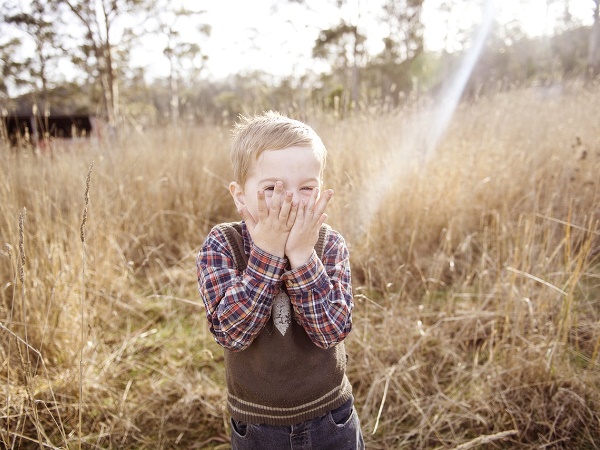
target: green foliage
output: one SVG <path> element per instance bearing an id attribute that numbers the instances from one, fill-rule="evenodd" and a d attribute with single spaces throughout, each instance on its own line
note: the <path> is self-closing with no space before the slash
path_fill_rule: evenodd
<path id="1" fill-rule="evenodd" d="M 220 80 L 203 79 L 202 75 L 211 63 L 204 54 L 203 39 L 210 39 L 210 24 L 203 21 L 203 11 L 178 7 L 165 0 L 125 0 L 92 2 L 81 0 L 37 0 L 31 3 L 33 9 L 4 9 L 1 24 L 4 29 L 21 29 L 19 37 L 0 41 L 0 96 L 5 103 L 18 87 L 31 93 L 26 97 L 15 99 L 17 109 L 30 109 L 30 100 L 34 97 L 39 104 L 46 96 L 53 96 L 53 88 L 72 89 L 72 102 L 79 111 L 85 104 L 91 113 L 102 116 L 115 123 L 130 120 L 148 125 L 179 118 L 192 122 L 221 122 L 242 112 L 263 109 L 294 111 L 303 116 L 313 107 L 336 110 L 344 115 L 376 105 L 391 109 L 400 107 L 417 94 L 434 92 L 453 73 L 463 57 L 461 53 L 425 52 L 423 38 L 426 24 L 422 22 L 424 0 L 386 0 L 381 6 L 379 23 L 384 32 L 381 50 L 376 54 L 368 54 L 366 45 L 371 37 L 359 13 L 350 17 L 349 1 L 341 1 L 339 19 L 336 24 L 319 32 L 313 46 L 312 57 L 326 64 L 324 72 L 277 78 L 263 71 L 242 72 Z M 518 25 L 496 27 L 471 77 L 466 95 L 475 95 L 484 90 L 504 89 L 515 84 L 547 83 L 584 75 L 588 69 L 592 29 L 566 20 L 559 27 L 565 31 L 550 38 L 527 39 Z M 163 38 L 160 48 L 169 67 L 167 79 L 150 79 L 144 67 L 131 67 L 131 50 L 149 33 Z M 77 73 L 76 81 L 66 84 L 54 66 L 59 58 L 67 57 Z M 183 21 L 192 21 L 198 31 L 197 39 L 190 39 L 181 33 Z M 37 43 L 35 52 L 26 56 L 20 54 L 27 35 Z M 448 15 L 458 3 L 448 0 L 441 3 L 439 13 Z M 47 100 L 51 114 L 59 109 L 56 99 Z M 468 47 L 469 30 L 461 30 L 464 49 Z M 133 23 L 119 37 L 114 33 L 125 23 Z M 309 8 L 315 8 L 311 1 L 291 1 Z M 56 26 L 65 20 L 69 22 L 70 27 Z M 12 106 L 4 103 L 3 107 L 14 110 Z"/>
<path id="2" fill-rule="evenodd" d="M 39 92 L 44 104 L 40 106 L 44 109 L 48 108 L 46 98 L 49 85 L 52 81 L 59 81 L 50 75 L 56 65 L 56 61 L 61 54 L 61 48 L 57 28 L 60 24 L 59 19 L 52 14 L 49 1 L 34 0 L 30 2 L 31 13 L 19 12 L 5 17 L 6 23 L 14 25 L 25 32 L 34 42 L 35 48 L 34 56 L 23 61 L 20 73 L 22 83 L 30 86 L 30 90 Z M 28 75 L 23 78 L 23 71 Z"/>
<path id="3" fill-rule="evenodd" d="M 362 52 L 361 46 L 367 38 L 359 32 L 357 26 L 348 24 L 343 21 L 335 27 L 320 32 L 313 48 L 313 57 L 331 61 L 334 67 L 341 67 L 345 68 L 354 63 L 356 56 L 356 52 Z"/>
<path id="4" fill-rule="evenodd" d="M 20 38 L 13 38 L 1 44 L 0 45 L 0 98 L 3 100 L 7 99 L 9 94 L 9 82 L 16 82 L 18 74 L 23 70 L 24 62 L 16 60 L 15 57 L 17 50 L 21 44 Z"/>
<path id="5" fill-rule="evenodd" d="M 420 17 L 422 13 L 424 0 L 387 0 L 383 6 L 385 21 L 389 30 L 389 34 L 385 41 L 385 49 L 383 55 L 392 62 L 399 63 L 406 60 L 410 61 L 418 56 L 423 50 L 424 40 L 423 42 L 424 25 Z"/>

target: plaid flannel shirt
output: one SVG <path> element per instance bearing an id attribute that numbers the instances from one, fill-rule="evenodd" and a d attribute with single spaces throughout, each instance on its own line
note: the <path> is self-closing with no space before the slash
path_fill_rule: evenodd
<path id="1" fill-rule="evenodd" d="M 197 275 L 199 288 L 205 307 L 210 330 L 219 344 L 233 351 L 246 349 L 260 333 L 270 318 L 273 299 L 283 288 L 287 293 L 291 302 L 294 317 L 304 329 L 314 344 L 322 348 L 328 348 L 340 343 L 352 329 L 351 311 L 353 307 L 350 270 L 348 249 L 342 236 L 330 228 L 324 245 L 323 260 L 319 259 L 315 251 L 306 264 L 293 270 L 289 269 L 287 258 L 281 258 L 265 252 L 253 244 L 245 223 L 242 223 L 242 232 L 245 252 L 248 256 L 247 268 L 242 273 L 236 270 L 233 257 L 233 250 L 228 246 L 226 238 L 219 229 L 213 228 L 207 237 L 197 257 Z"/>

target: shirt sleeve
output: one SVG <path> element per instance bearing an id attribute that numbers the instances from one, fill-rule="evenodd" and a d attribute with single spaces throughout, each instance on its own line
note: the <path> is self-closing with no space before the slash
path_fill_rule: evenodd
<path id="1" fill-rule="evenodd" d="M 200 294 L 204 303 L 210 330 L 219 344 L 231 350 L 238 351 L 247 348 L 261 331 L 270 318 L 272 304 L 275 291 L 280 288 L 282 275 L 286 264 L 286 260 L 264 252 L 255 246 L 251 249 L 246 270 L 240 272 L 236 270 L 232 253 L 222 232 L 214 227 L 205 241 L 197 258 L 197 275 Z"/>
<path id="2" fill-rule="evenodd" d="M 315 345 L 325 349 L 334 346 L 343 340 L 352 329 L 351 313 L 353 308 L 349 252 L 344 240 L 340 234 L 330 229 L 328 231 L 322 262 L 317 256 L 315 250 L 307 263 L 293 270 L 285 272 L 282 277 L 293 308 L 297 318 Z"/>

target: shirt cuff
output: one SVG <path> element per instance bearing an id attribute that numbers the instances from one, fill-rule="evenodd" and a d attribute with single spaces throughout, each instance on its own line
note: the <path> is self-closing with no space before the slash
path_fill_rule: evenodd
<path id="1" fill-rule="evenodd" d="M 325 282 L 323 278 L 328 279 L 324 266 L 314 250 L 308 261 L 303 265 L 283 273 L 282 279 L 285 284 L 288 294 L 301 295 L 305 292 L 313 289 Z"/>
<path id="2" fill-rule="evenodd" d="M 258 246 L 253 246 L 250 253 L 247 266 L 247 274 L 248 274 L 257 279 L 266 280 L 269 284 L 280 281 L 283 272 L 287 263 L 286 259 L 273 255 L 262 250 Z"/>

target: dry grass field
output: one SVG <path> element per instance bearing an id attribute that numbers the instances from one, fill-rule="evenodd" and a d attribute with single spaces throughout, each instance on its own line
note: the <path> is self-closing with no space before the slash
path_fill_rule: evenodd
<path id="1" fill-rule="evenodd" d="M 460 106 L 434 155 L 423 159 L 413 133 L 419 104 L 393 114 L 364 113 L 341 121 L 321 112 L 307 118 L 330 149 L 325 185 L 337 191 L 329 212 L 329 223 L 345 235 L 351 250 L 355 299 L 354 328 L 347 342 L 349 371 L 368 449 L 600 449 L 600 96 L 598 88 L 569 85 L 557 94 L 529 88 L 473 100 Z M 229 180 L 228 127 L 204 127 L 123 132 L 117 140 L 72 144 L 70 148 L 36 156 L 25 150 L 0 149 L 0 444 L 3 448 L 172 449 L 229 448 L 222 352 L 210 336 L 196 285 L 195 256 L 210 226 L 237 216 L 226 187 Z"/>

